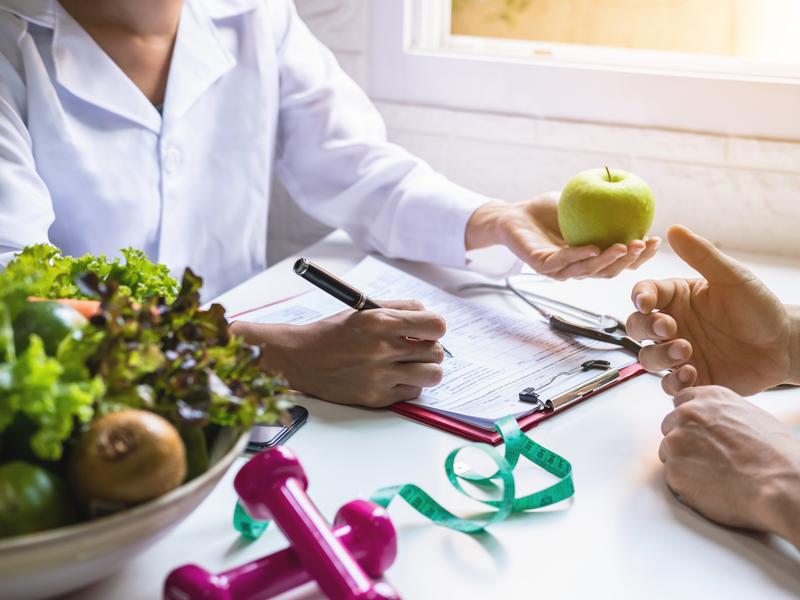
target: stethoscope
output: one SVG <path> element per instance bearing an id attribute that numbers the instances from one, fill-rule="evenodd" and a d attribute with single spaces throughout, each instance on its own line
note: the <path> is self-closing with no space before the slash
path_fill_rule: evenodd
<path id="1" fill-rule="evenodd" d="M 545 319 L 550 327 L 554 330 L 618 346 L 637 357 L 643 346 L 638 342 L 627 335 L 624 324 L 612 316 L 596 313 L 517 287 L 510 278 L 506 278 L 504 284 L 476 283 L 463 285 L 457 288 L 458 292 L 477 290 L 493 290 L 512 293 L 534 309 Z"/>

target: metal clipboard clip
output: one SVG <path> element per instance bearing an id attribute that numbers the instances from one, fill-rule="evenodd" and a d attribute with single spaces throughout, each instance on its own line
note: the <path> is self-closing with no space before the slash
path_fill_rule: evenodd
<path id="1" fill-rule="evenodd" d="M 620 374 L 618 369 L 611 369 L 601 373 L 590 379 L 579 384 L 575 387 L 560 394 L 554 398 L 545 400 L 541 399 L 539 394 L 532 388 L 527 388 L 519 393 L 519 399 L 524 402 L 539 405 L 534 411 L 551 412 L 557 412 L 568 407 L 589 395 L 602 389 L 615 381 L 619 378 Z"/>

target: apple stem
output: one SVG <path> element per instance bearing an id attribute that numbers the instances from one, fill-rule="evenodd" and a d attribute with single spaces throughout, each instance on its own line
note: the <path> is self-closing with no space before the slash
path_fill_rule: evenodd
<path id="1" fill-rule="evenodd" d="M 607 173 L 609 182 L 613 182 L 611 173 L 608 167 L 606 166 L 605 165 L 605 169 Z"/>

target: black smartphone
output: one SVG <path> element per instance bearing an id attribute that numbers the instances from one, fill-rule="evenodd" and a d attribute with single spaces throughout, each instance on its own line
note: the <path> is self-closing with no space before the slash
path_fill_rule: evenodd
<path id="1" fill-rule="evenodd" d="M 277 425 L 257 425 L 253 426 L 247 448 L 247 452 L 255 452 L 282 444 L 298 429 L 306 422 L 308 415 L 308 411 L 304 407 L 295 405 L 288 410 L 291 418 L 291 423 L 289 426 Z"/>

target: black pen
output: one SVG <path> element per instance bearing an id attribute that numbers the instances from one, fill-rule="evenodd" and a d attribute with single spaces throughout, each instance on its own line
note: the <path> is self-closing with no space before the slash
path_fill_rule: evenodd
<path id="1" fill-rule="evenodd" d="M 300 258 L 295 263 L 293 269 L 295 273 L 338 300 L 358 311 L 382 308 L 379 304 L 360 291 L 305 258 Z M 453 358 L 452 354 L 442 345 L 443 350 L 448 357 Z"/>

